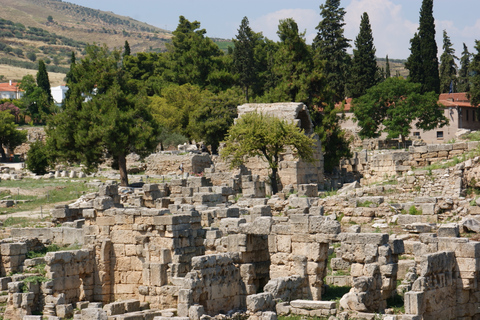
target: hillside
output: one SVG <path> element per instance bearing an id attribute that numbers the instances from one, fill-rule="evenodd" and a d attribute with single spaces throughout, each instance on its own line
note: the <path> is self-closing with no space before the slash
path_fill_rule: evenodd
<path id="1" fill-rule="evenodd" d="M 132 53 L 144 51 L 161 51 L 166 49 L 165 44 L 171 37 L 171 32 L 158 28 L 136 20 L 109 12 L 100 11 L 58 0 L 2 0 L 2 9 L 0 13 L 0 64 L 30 69 L 36 69 L 36 63 L 40 58 L 46 61 L 49 72 L 55 72 L 64 73 L 68 70 L 70 55 L 73 50 L 80 58 L 87 43 L 104 43 L 111 48 L 123 48 L 125 41 L 129 42 Z M 0 73 L 8 79 L 19 80 L 7 73 Z"/>

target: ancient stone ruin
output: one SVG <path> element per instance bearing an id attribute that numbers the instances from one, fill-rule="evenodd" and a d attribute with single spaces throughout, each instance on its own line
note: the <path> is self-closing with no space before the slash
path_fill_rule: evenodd
<path id="1" fill-rule="evenodd" d="M 318 173 L 318 165 L 305 171 L 300 164 L 291 172 L 292 164 L 286 154 L 281 193 L 269 195 L 263 177 L 255 166 L 260 160 L 251 160 L 254 165 L 232 172 L 217 157 L 199 153 L 188 155 L 160 153 L 146 160 L 147 175 L 132 187 L 121 187 L 113 180 L 99 183 L 98 191 L 81 196 L 74 204 L 57 206 L 50 211 L 54 227 L 5 229 L 0 245 L 0 303 L 5 304 L 4 319 L 66 319 L 185 320 L 232 319 L 273 320 L 280 316 L 317 317 L 321 319 L 394 319 L 398 320 L 443 319 L 480 319 L 479 257 L 480 253 L 480 198 L 471 192 L 480 187 L 480 157 L 466 153 L 476 151 L 474 144 L 460 143 L 448 147 L 432 146 L 412 147 L 407 151 L 358 152 L 353 159 L 344 161 L 337 182 L 345 185 L 336 192 L 322 190 L 323 175 Z M 301 105 L 295 104 L 289 113 L 308 133 L 308 115 Z M 49 252 L 33 258 L 30 253 L 38 253 L 53 245 L 70 246 L 70 250 Z M 453 162 L 438 169 L 411 168 L 441 160 Z M 191 174 L 166 174 L 176 169 L 179 159 Z M 22 173 L 4 171 L 2 178 L 21 179 Z M 362 175 L 361 182 L 345 183 L 349 175 Z M 42 177 L 55 180 L 72 174 L 60 173 Z M 261 106 L 245 105 L 240 110 L 258 110 Z M 311 183 L 307 180 L 314 176 L 318 179 Z"/>

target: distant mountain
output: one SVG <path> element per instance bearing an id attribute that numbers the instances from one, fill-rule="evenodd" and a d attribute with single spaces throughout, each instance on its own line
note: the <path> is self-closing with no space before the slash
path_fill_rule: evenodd
<path id="1" fill-rule="evenodd" d="M 111 12 L 100 11 L 58 0 L 2 0 L 0 14 L 0 63 L 18 67 L 35 69 L 37 61 L 41 59 L 45 60 L 49 71 L 65 73 L 70 63 L 70 55 L 73 50 L 79 58 L 84 52 L 84 48 L 87 43 L 105 44 L 111 48 L 123 48 L 125 41 L 129 42 L 132 53 L 144 51 L 162 51 L 166 49 L 166 44 L 172 36 L 171 32 L 147 24 L 128 17 L 117 15 Z M 2 74 L 8 79 L 8 74 Z"/>

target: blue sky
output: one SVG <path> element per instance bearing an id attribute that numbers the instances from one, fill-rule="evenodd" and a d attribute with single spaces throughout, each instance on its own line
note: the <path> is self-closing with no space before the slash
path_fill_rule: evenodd
<path id="1" fill-rule="evenodd" d="M 65 0 L 65 1 L 104 11 L 111 11 L 117 14 L 129 16 L 133 18 L 167 30 L 174 30 L 178 23 L 178 18 L 181 14 L 191 21 L 197 20 L 207 32 L 207 36 L 230 39 L 234 37 L 243 17 L 247 16 L 254 31 L 263 33 L 269 39 L 278 40 L 276 33 L 279 19 L 294 18 L 302 31 L 306 31 L 306 39 L 310 44 L 316 33 L 315 28 L 320 20 L 320 12 L 319 5 L 324 3 L 324 0 L 245 0 L 238 1 L 226 0 L 81 0 Z M 403 59 L 409 56 L 410 40 L 418 27 L 419 13 L 422 0 L 342 0 L 340 5 L 346 9 L 345 24 L 345 36 L 353 41 L 358 33 L 361 14 L 366 11 L 369 15 L 378 57 L 384 57 L 388 54 L 390 59 Z M 442 35 L 444 28 L 450 37 L 456 51 L 456 55 L 460 58 L 464 41 L 470 52 L 474 52 L 475 39 L 480 39 L 480 0 L 434 0 L 434 14 L 436 25 L 439 56 L 442 52 Z"/>

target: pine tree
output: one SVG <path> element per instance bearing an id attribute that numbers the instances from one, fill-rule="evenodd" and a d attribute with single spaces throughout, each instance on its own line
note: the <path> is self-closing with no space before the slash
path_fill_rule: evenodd
<path id="1" fill-rule="evenodd" d="M 456 87 L 457 79 L 457 67 L 455 59 L 459 60 L 455 55 L 455 51 L 452 46 L 453 46 L 447 34 L 446 30 L 443 31 L 443 52 L 440 58 L 440 86 L 441 93 L 454 92 Z"/>
<path id="2" fill-rule="evenodd" d="M 463 50 L 462 55 L 460 61 L 460 69 L 458 73 L 458 83 L 457 88 L 458 92 L 466 92 L 470 91 L 470 82 L 469 75 L 470 63 L 471 55 L 468 50 L 468 47 L 463 42 Z"/>
<path id="3" fill-rule="evenodd" d="M 352 65 L 350 71 L 349 86 L 349 91 L 352 97 L 355 98 L 362 96 L 366 91 L 368 89 L 378 83 L 379 77 L 379 68 L 378 70 L 375 54 L 376 50 L 374 46 L 372 32 L 368 14 L 364 12 L 361 18 L 360 29 L 359 33 L 355 41 L 355 45 L 356 49 L 353 50 L 353 54 Z"/>
<path id="4" fill-rule="evenodd" d="M 410 72 L 410 80 L 422 84 L 422 92 L 428 92 L 433 91 L 438 94 L 440 91 L 440 80 L 438 70 L 439 66 L 437 54 L 438 50 L 435 40 L 435 21 L 433 15 L 433 0 L 423 0 L 420 12 L 420 18 L 418 32 L 411 40 L 411 54 L 407 61 L 406 66 Z"/>
<path id="5" fill-rule="evenodd" d="M 254 55 L 256 35 L 249 26 L 249 22 L 247 17 L 244 17 L 241 22 L 236 39 L 233 40 L 234 44 L 233 58 L 235 70 L 239 77 L 238 81 L 242 87 L 244 91 L 246 101 L 248 102 L 249 98 L 249 89 L 256 81 L 255 59 Z"/>
<path id="6" fill-rule="evenodd" d="M 53 103 L 53 98 L 51 94 L 51 89 L 49 80 L 48 75 L 45 64 L 43 60 L 39 60 L 38 69 L 38 71 L 36 77 L 37 86 L 42 89 L 45 94 L 46 94 L 48 103 Z"/>
<path id="7" fill-rule="evenodd" d="M 344 9 L 340 7 L 340 0 L 326 0 L 325 4 L 320 6 L 322 19 L 316 28 L 318 31 L 312 45 L 315 51 L 316 55 L 315 59 L 324 60 L 325 62 L 324 72 L 327 78 L 327 82 L 333 93 L 333 101 L 336 102 L 343 100 L 345 96 L 346 75 L 350 59 L 346 51 L 349 46 L 350 40 L 344 37 L 344 27 L 345 23 L 343 22 L 345 13 Z"/>
<path id="8" fill-rule="evenodd" d="M 478 107 L 480 104 L 480 41 L 476 40 L 475 48 L 477 52 L 473 56 L 470 66 L 469 70 L 472 74 L 469 79 L 470 79 L 470 89 L 468 92 L 471 104 Z"/>
<path id="9" fill-rule="evenodd" d="M 388 55 L 386 55 L 386 60 L 385 75 L 385 79 L 387 79 L 391 77 L 391 74 L 389 60 Z"/>

